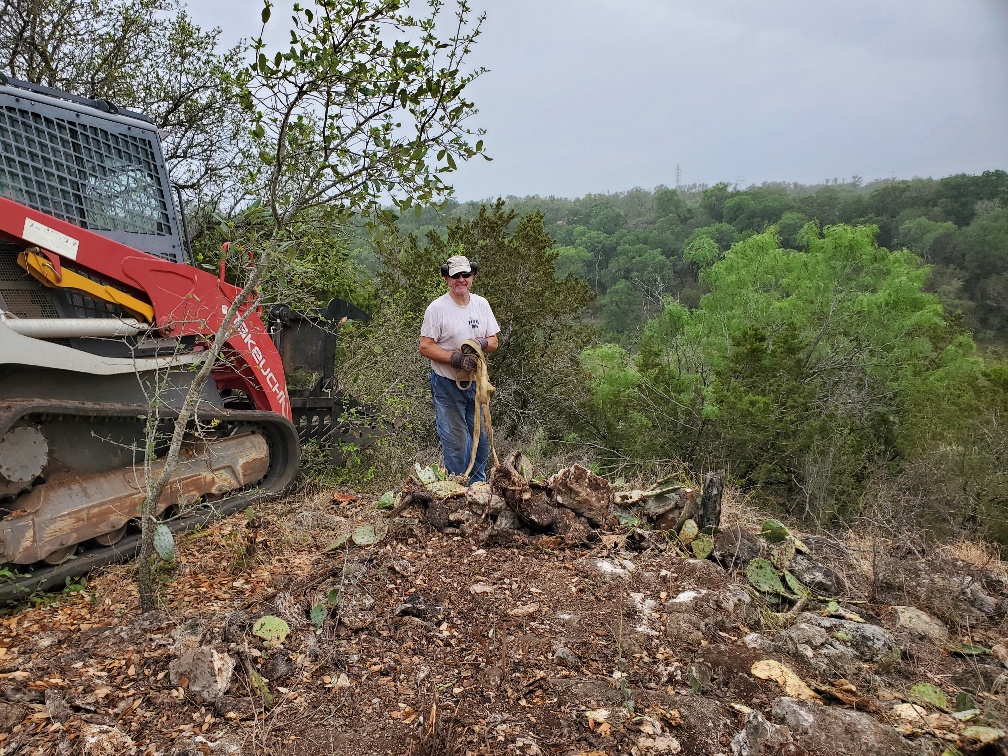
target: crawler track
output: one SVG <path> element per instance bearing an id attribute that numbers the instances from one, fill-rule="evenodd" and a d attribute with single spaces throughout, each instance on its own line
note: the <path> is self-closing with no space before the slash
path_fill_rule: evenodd
<path id="1" fill-rule="evenodd" d="M 167 523 L 174 532 L 192 529 L 260 501 L 280 495 L 293 483 L 299 467 L 300 447 L 297 432 L 292 423 L 276 413 L 251 410 L 210 409 L 199 413 L 199 424 L 225 436 L 236 431 L 253 431 L 264 438 L 269 448 L 269 466 L 262 478 L 211 503 L 199 505 Z M 142 430 L 148 408 L 142 405 L 81 402 L 54 400 L 0 400 L 0 439 L 17 423 L 80 430 L 81 425 L 99 425 L 110 422 L 120 427 L 135 424 L 134 430 Z M 92 539 L 77 545 L 77 554 L 55 567 L 39 563 L 30 566 L 6 565 L 28 575 L 0 583 L 0 603 L 9 604 L 21 601 L 34 592 L 63 586 L 67 578 L 84 574 L 93 568 L 129 560 L 139 551 L 140 534 L 133 531 L 111 546 L 97 546 Z M 161 408 L 161 418 L 170 423 L 178 416 L 174 409 Z M 111 470 L 133 471 L 133 464 L 124 467 L 112 466 Z"/>

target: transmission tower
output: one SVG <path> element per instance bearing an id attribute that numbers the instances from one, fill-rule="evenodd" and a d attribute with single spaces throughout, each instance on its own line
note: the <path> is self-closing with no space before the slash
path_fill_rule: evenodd
<path id="1" fill-rule="evenodd" d="M 678 191 L 680 187 L 681 177 L 681 169 L 679 164 L 677 164 L 675 174 L 675 186 Z"/>

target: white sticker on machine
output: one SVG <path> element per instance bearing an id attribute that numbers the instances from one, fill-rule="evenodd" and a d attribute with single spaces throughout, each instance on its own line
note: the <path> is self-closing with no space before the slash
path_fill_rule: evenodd
<path id="1" fill-rule="evenodd" d="M 78 240 L 34 220 L 26 218 L 22 236 L 25 240 L 72 260 L 76 260 L 79 244 Z"/>

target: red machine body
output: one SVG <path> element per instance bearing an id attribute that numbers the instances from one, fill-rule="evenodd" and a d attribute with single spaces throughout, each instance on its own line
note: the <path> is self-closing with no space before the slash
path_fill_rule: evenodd
<path id="1" fill-rule="evenodd" d="M 193 336 L 205 346 L 222 325 L 230 307 L 239 294 L 239 289 L 215 276 L 192 266 L 174 262 L 131 248 L 101 235 L 34 210 L 9 199 L 0 197 L 0 232 L 23 245 L 37 239 L 44 242 L 38 246 L 59 275 L 64 265 L 91 273 L 112 284 L 127 288 L 153 306 L 155 319 L 153 324 L 163 336 L 176 338 Z M 252 303 L 242 308 L 238 315 L 238 330 L 227 340 L 220 365 L 215 368 L 213 376 L 218 389 L 244 392 L 256 409 L 274 411 L 291 420 L 291 410 L 281 358 L 262 321 L 259 309 Z M 47 236 L 55 249 L 44 247 Z"/>

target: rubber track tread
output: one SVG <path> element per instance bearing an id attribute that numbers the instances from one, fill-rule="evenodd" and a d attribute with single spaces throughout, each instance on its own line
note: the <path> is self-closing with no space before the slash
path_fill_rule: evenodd
<path id="1" fill-rule="evenodd" d="M 231 514 L 252 504 L 275 498 L 285 492 L 293 483 L 299 470 L 300 448 L 297 430 L 289 420 L 274 412 L 254 410 L 232 410 L 211 408 L 197 414 L 200 424 L 206 425 L 216 420 L 223 423 L 254 426 L 263 433 L 270 448 L 270 466 L 266 475 L 252 490 L 242 491 L 215 502 L 197 507 L 184 517 L 167 523 L 173 532 L 187 531 Z M 0 604 L 20 603 L 33 593 L 63 586 L 68 578 L 79 576 L 95 568 L 129 560 L 135 557 L 140 547 L 140 533 L 134 533 L 125 537 L 112 546 L 90 548 L 84 553 L 54 567 L 32 567 L 29 575 L 0 583 Z M 36 416 L 60 416 L 77 419 L 133 418 L 144 423 L 149 408 L 145 405 L 128 405 L 105 403 L 29 399 L 25 400 L 0 400 L 0 438 L 21 419 Z M 170 421 L 178 418 L 177 410 L 162 406 L 159 410 L 159 419 Z"/>

